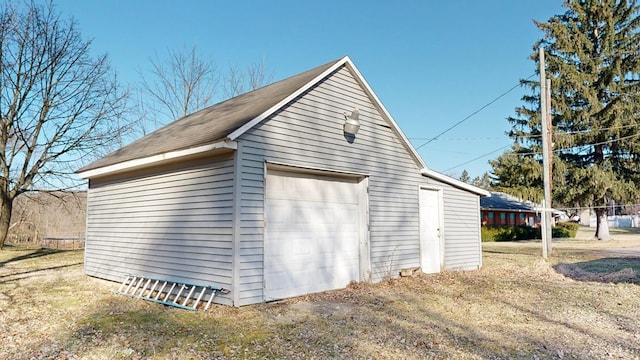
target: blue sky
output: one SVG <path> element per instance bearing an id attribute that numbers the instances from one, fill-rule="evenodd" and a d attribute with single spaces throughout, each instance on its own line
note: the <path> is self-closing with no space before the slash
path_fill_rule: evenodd
<path id="1" fill-rule="evenodd" d="M 167 50 L 195 46 L 204 54 L 212 56 L 221 69 L 233 64 L 241 69 L 264 58 L 273 80 L 279 80 L 346 55 L 350 57 L 409 139 L 417 147 L 479 109 L 535 72 L 535 63 L 527 58 L 533 51 L 533 45 L 542 35 L 532 20 L 547 21 L 552 15 L 563 13 L 562 0 L 521 1 L 517 0 L 403 1 L 298 1 L 213 1 L 120 0 L 100 1 L 58 0 L 55 4 L 64 17 L 74 16 L 84 37 L 93 39 L 92 49 L 97 53 L 107 53 L 122 82 L 133 84 L 139 81 L 138 69 L 144 72 L 149 66 L 149 57 Z M 487 162 L 508 148 L 511 142 L 505 134 L 510 129 L 505 117 L 512 115 L 526 89 L 518 88 L 452 130 L 419 149 L 420 154 L 431 169 L 456 177 L 465 169 L 474 177 L 491 170 Z"/>

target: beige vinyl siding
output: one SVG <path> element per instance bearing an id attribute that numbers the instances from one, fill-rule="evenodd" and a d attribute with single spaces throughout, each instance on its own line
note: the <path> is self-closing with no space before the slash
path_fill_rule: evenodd
<path id="1" fill-rule="evenodd" d="M 241 262 L 240 270 L 239 306 L 262 301 L 263 211 L 265 161 L 369 175 L 370 233 L 370 250 L 373 282 L 388 276 L 395 276 L 403 268 L 416 265 L 419 261 L 418 200 L 418 189 L 421 178 L 418 164 L 396 134 L 392 130 L 349 71 L 344 67 L 265 121 L 259 124 L 238 139 L 242 144 L 240 176 L 243 184 L 240 243 Z M 343 134 L 344 113 L 350 113 L 356 106 L 359 110 L 362 126 L 353 144 L 348 143 Z"/>
<path id="2" fill-rule="evenodd" d="M 480 268 L 482 264 L 481 254 L 480 225 L 479 196 L 451 186 L 443 185 L 445 235 L 444 246 L 444 268 L 448 270 L 471 270 Z"/>
<path id="3" fill-rule="evenodd" d="M 233 153 L 221 157 L 201 159 L 154 169 L 111 178 L 91 179 L 88 194 L 88 214 L 85 256 L 85 271 L 89 275 L 121 282 L 124 275 L 131 274 L 205 284 L 214 284 L 232 290 L 232 243 L 234 174 L 233 169 Z M 220 303 L 231 304 L 230 298 L 226 296 L 217 299 Z"/>

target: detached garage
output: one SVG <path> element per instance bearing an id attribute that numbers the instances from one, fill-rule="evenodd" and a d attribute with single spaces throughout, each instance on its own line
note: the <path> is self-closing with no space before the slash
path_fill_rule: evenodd
<path id="1" fill-rule="evenodd" d="M 224 304 L 239 306 L 345 287 L 352 281 L 377 281 L 397 276 L 402 269 L 419 267 L 427 274 L 447 269 L 478 269 L 482 264 L 481 254 L 479 197 L 489 193 L 428 169 L 350 59 L 346 57 L 188 115 L 77 171 L 81 177 L 89 180 L 85 264 L 85 274 L 120 282 L 128 274 L 203 284 L 214 284 L 231 290 L 214 301 Z"/>

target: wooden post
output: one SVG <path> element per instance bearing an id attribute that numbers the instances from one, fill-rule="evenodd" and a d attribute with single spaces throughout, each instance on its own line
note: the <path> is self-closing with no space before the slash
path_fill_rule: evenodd
<path id="1" fill-rule="evenodd" d="M 548 202 L 550 211 L 552 211 L 552 195 L 553 179 L 552 175 L 553 173 L 553 150 L 554 146 L 553 139 L 553 127 L 551 113 L 551 79 L 547 78 L 546 81 L 546 95 L 547 131 L 547 135 L 548 161 L 548 188 L 549 195 Z M 547 249 L 550 254 L 552 251 L 552 229 L 554 224 L 552 212 L 550 212 L 550 221 L 548 227 L 548 239 Z"/>

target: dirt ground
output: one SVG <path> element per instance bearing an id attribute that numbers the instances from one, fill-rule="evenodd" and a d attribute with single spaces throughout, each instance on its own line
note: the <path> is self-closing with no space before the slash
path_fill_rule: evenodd
<path id="1" fill-rule="evenodd" d="M 616 251 L 640 248 L 640 235 L 631 231 L 614 230 L 612 241 L 594 241 L 586 228 L 577 240 L 554 240 L 552 256 L 545 262 L 541 257 L 541 241 L 533 241 L 483 244 L 483 266 L 482 270 L 411 276 L 372 284 L 355 283 L 344 289 L 270 303 L 238 308 L 215 306 L 207 312 L 191 312 L 114 294 L 117 284 L 84 276 L 82 251 L 33 250 L 13 248 L 0 252 L 0 359 L 581 359 L 640 359 L 640 257 L 619 255 Z"/>

